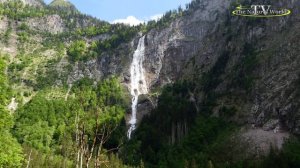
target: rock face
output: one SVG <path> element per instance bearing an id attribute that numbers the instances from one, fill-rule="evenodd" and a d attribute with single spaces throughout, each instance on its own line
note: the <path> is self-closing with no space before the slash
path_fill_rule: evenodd
<path id="1" fill-rule="evenodd" d="M 103 78 L 112 75 L 121 76 L 121 78 L 125 80 L 123 80 L 124 84 L 128 84 L 129 80 L 126 81 L 126 76 L 128 76 L 128 72 L 126 75 L 127 70 L 129 70 L 130 63 L 132 54 L 134 50 L 132 45 L 130 44 L 122 44 L 116 52 L 110 54 L 106 53 L 104 53 L 97 58 L 86 62 L 82 62 L 76 63 L 73 67 L 72 73 L 69 75 L 68 80 L 68 84 L 70 84 L 76 81 L 85 77 L 91 78 L 96 80 L 98 81 Z"/>
<path id="2" fill-rule="evenodd" d="M 200 78 L 214 67 L 221 70 L 217 77 L 220 81 L 211 91 L 218 93 L 223 93 L 227 91 L 236 98 L 221 97 L 216 101 L 220 104 L 236 104 L 240 106 L 238 114 L 231 118 L 242 124 L 251 124 L 262 127 L 267 130 L 277 128 L 288 130 L 294 133 L 300 133 L 300 123 L 299 98 L 300 92 L 299 88 L 300 60 L 299 51 L 300 29 L 299 1 L 288 1 L 280 0 L 270 5 L 292 9 L 293 15 L 269 19 L 261 19 L 253 20 L 244 17 L 232 16 L 231 11 L 234 7 L 230 1 L 208 0 L 203 0 L 193 11 L 174 20 L 168 27 L 149 31 L 146 35 L 145 44 L 145 59 L 144 64 L 149 88 L 154 88 L 183 79 L 188 79 L 194 77 Z M 69 77 L 69 84 L 85 76 L 99 80 L 103 77 L 114 74 L 120 75 L 125 85 L 130 81 L 129 68 L 133 52 L 136 48 L 137 42 L 141 34 L 129 44 L 124 44 L 111 54 L 104 54 L 96 60 L 78 64 L 74 66 L 74 71 Z M 201 104 L 203 92 L 194 93 L 197 105 Z M 253 0 L 249 3 L 259 3 Z M 214 111 L 218 112 L 219 106 Z"/>
<path id="3" fill-rule="evenodd" d="M 16 111 L 18 107 L 18 103 L 17 103 L 15 98 L 12 98 L 10 103 L 7 107 L 8 110 L 12 112 Z"/>
<path id="4" fill-rule="evenodd" d="M 274 133 L 273 131 L 266 131 L 259 129 L 250 129 L 241 133 L 239 138 L 241 138 L 243 142 L 245 140 L 245 144 L 249 144 L 246 152 L 245 150 L 244 153 L 255 155 L 263 155 L 267 154 L 272 146 L 274 150 L 275 149 L 281 149 L 285 141 L 289 138 L 289 134 L 285 132 Z"/>
<path id="5" fill-rule="evenodd" d="M 44 17 L 38 18 L 29 18 L 27 22 L 31 29 L 40 31 L 45 32 L 49 32 L 53 34 L 61 33 L 65 30 L 65 26 L 63 21 L 59 15 L 49 15 Z"/>
<path id="6" fill-rule="evenodd" d="M 159 31 L 155 30 L 150 31 L 147 35 L 147 51 L 145 65 L 148 76 L 147 81 L 152 86 L 161 85 L 181 79 L 192 76 L 192 74 L 200 76 L 214 66 L 218 59 L 223 55 L 224 51 L 229 52 L 229 57 L 225 66 L 224 72 L 221 76 L 222 82 L 216 87 L 215 91 L 222 93 L 222 91 L 232 89 L 239 93 L 244 92 L 238 87 L 232 88 L 232 85 L 236 85 L 234 80 L 230 79 L 230 75 L 234 74 L 234 68 L 239 66 L 246 55 L 244 49 L 247 45 L 252 46 L 258 60 L 257 64 L 253 70 L 254 78 L 253 88 L 249 91 L 248 96 L 242 104 L 241 115 L 237 117 L 237 121 L 245 124 L 254 124 L 257 126 L 266 126 L 274 120 L 278 120 L 277 124 L 272 124 L 272 130 L 276 127 L 289 130 L 295 133 L 299 132 L 300 127 L 299 114 L 299 86 L 300 62 L 299 49 L 296 49 L 300 39 L 299 22 L 295 23 L 299 18 L 299 2 L 293 1 L 281 1 L 273 4 L 291 9 L 295 12 L 291 16 L 272 19 L 262 20 L 252 23 L 246 18 L 235 17 L 228 14 L 228 10 L 230 6 L 230 2 L 214 1 L 203 1 L 199 8 L 189 15 L 175 20 L 169 27 Z M 270 42 L 271 39 L 278 42 Z M 201 101 L 201 96 L 197 98 Z M 279 32 L 285 32 L 284 35 Z"/>
<path id="7" fill-rule="evenodd" d="M 216 0 L 211 1 L 202 1 L 203 8 L 199 8 L 189 15 L 177 19 L 167 28 L 160 30 L 152 30 L 147 35 L 146 61 L 145 61 L 148 77 L 148 82 L 151 86 L 156 85 L 163 85 L 176 80 L 182 77 L 185 66 L 190 59 L 205 45 L 203 42 L 206 35 L 211 31 L 215 30 L 218 25 L 217 23 L 225 18 L 217 18 L 218 13 L 223 13 L 229 7 L 229 2 L 220 2 Z M 202 64 L 206 60 L 201 60 Z"/>

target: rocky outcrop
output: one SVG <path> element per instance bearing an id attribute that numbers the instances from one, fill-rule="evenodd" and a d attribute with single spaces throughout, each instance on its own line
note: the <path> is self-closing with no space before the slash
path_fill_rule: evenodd
<path id="1" fill-rule="evenodd" d="M 126 80 L 126 76 L 128 76 L 128 74 L 126 75 L 127 70 L 129 69 L 131 58 L 130 58 L 133 53 L 134 50 L 131 44 L 122 44 L 115 52 L 111 53 L 104 53 L 97 58 L 86 62 L 79 62 L 74 64 L 71 74 L 69 75 L 67 83 L 70 84 L 76 81 L 85 77 L 86 77 L 97 80 L 98 81 L 104 78 L 113 75 L 122 77 L 121 78 L 123 83 L 126 85 L 128 84 L 129 80 Z"/>
<path id="2" fill-rule="evenodd" d="M 31 18 L 27 20 L 27 22 L 31 29 L 44 32 L 49 32 L 53 34 L 61 33 L 65 30 L 65 26 L 63 21 L 61 17 L 58 15 L 48 15 L 44 17 Z"/>
<path id="3" fill-rule="evenodd" d="M 258 157 L 268 154 L 270 151 L 271 147 L 274 149 L 282 149 L 284 142 L 288 139 L 290 135 L 288 133 L 284 132 L 278 132 L 278 133 L 271 131 L 266 131 L 259 129 L 248 129 L 239 134 L 240 143 L 241 142 L 245 143 L 243 144 L 244 154 L 251 155 Z"/>
<path id="4" fill-rule="evenodd" d="M 12 112 L 11 113 L 17 110 L 18 106 L 18 103 L 17 103 L 15 98 L 12 98 L 11 101 L 7 107 L 8 110 Z"/>
<path id="5" fill-rule="evenodd" d="M 190 59 L 204 46 L 203 39 L 210 33 L 216 30 L 218 22 L 222 22 L 225 18 L 217 16 L 219 13 L 223 13 L 229 6 L 229 2 L 222 2 L 215 0 L 211 1 L 203 1 L 202 6 L 190 14 L 179 18 L 172 22 L 170 26 L 161 30 L 151 30 L 147 35 L 147 40 L 145 62 L 145 67 L 147 70 L 147 82 L 151 86 L 157 85 L 161 86 L 176 80 L 182 77 L 185 66 Z"/>
<path id="6" fill-rule="evenodd" d="M 299 22 L 299 1 L 280 1 L 278 4 L 290 9 L 294 12 L 291 16 L 279 18 L 275 20 L 269 20 L 265 21 L 264 26 L 258 26 L 252 29 L 255 33 L 261 35 L 254 35 L 251 37 L 256 39 L 258 56 L 261 61 L 260 65 L 256 67 L 256 73 L 258 78 L 255 83 L 253 91 L 251 95 L 252 99 L 251 103 L 252 107 L 250 110 L 251 118 L 250 122 L 258 126 L 264 126 L 264 128 L 276 128 L 290 131 L 299 135 L 300 123 L 300 114 L 299 107 L 300 103 L 299 98 L 299 91 L 300 57 L 297 45 L 300 39 Z M 263 33 L 259 33 L 259 27 Z M 251 35 L 249 31 L 249 37 Z"/>

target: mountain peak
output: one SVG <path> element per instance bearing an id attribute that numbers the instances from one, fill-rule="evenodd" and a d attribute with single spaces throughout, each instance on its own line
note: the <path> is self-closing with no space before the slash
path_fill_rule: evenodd
<path id="1" fill-rule="evenodd" d="M 76 5 L 74 5 L 70 2 L 67 0 L 54 0 L 48 5 L 52 7 L 65 8 L 73 10 L 77 10 L 75 6 Z"/>

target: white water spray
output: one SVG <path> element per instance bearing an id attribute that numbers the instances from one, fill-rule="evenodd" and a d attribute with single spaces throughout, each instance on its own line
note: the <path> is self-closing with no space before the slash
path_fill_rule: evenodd
<path id="1" fill-rule="evenodd" d="M 130 69 L 131 79 L 130 88 L 130 92 L 132 96 L 132 113 L 130 121 L 129 120 L 130 127 L 127 133 L 127 136 L 130 140 L 132 132 L 136 129 L 136 124 L 137 120 L 136 118 L 138 99 L 139 95 L 148 93 L 148 90 L 144 74 L 143 64 L 144 58 L 145 46 L 144 44 L 145 40 L 145 36 L 144 36 L 139 39 L 139 41 L 138 46 L 136 50 L 133 55 L 133 58 Z"/>

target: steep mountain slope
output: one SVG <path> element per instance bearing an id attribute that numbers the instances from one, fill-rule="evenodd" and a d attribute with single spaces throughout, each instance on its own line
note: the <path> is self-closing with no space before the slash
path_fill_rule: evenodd
<path id="1" fill-rule="evenodd" d="M 236 104 L 238 103 L 240 107 L 238 116 L 233 116 L 232 119 L 244 124 L 246 123 L 261 126 L 269 122 L 280 120 L 280 124 L 295 133 L 299 130 L 295 115 L 299 113 L 291 109 L 296 109 L 297 104 L 295 96 L 297 95 L 297 82 L 299 71 L 297 67 L 299 62 L 297 55 L 298 51 L 296 47 L 299 32 L 297 22 L 298 18 L 297 13 L 296 1 L 288 2 L 278 1 L 271 5 L 279 4 L 295 11 L 291 16 L 268 19 L 250 19 L 231 16 L 230 9 L 234 9 L 231 2 L 207 1 L 202 1 L 195 4 L 193 8 L 187 13 L 171 22 L 167 28 L 153 29 L 146 34 L 146 50 L 145 63 L 147 78 L 147 82 L 150 88 L 155 88 L 182 79 L 201 79 L 208 75 L 214 75 L 209 77 L 212 83 L 207 83 L 206 89 L 212 90 L 219 93 L 229 92 L 233 97 L 228 100 L 228 97 L 218 98 L 218 104 L 222 104 L 226 106 L 225 102 Z M 82 64 L 81 68 L 77 67 L 73 72 L 71 81 L 79 79 L 84 76 L 102 76 L 103 73 L 110 72 L 109 74 L 120 74 L 124 76 L 126 82 L 129 72 L 129 61 L 122 67 L 117 66 L 119 61 L 115 60 L 113 55 L 110 61 L 111 66 L 105 67 L 108 64 L 102 64 L 103 60 L 84 63 L 87 65 Z M 200 105 L 203 98 L 203 93 L 209 90 L 203 90 L 196 94 L 197 100 L 197 104 Z M 242 96 L 242 102 L 233 102 L 236 96 L 238 97 Z M 133 45 L 129 48 L 133 51 L 136 45 L 137 39 L 135 39 Z M 127 60 L 131 59 L 132 52 L 126 54 Z M 213 110 L 218 116 L 219 105 Z M 93 70 L 94 67 L 98 67 L 102 71 Z M 116 52 L 122 52 L 121 48 Z M 274 40 L 279 42 L 270 42 Z M 214 66 L 216 70 L 212 69 Z M 202 88 L 205 86 L 198 86 Z"/>
<path id="2" fill-rule="evenodd" d="M 191 149 L 189 153 L 196 152 L 194 156 L 181 154 L 177 157 L 173 155 L 189 148 L 186 143 L 196 143 L 198 137 L 200 142 L 204 133 L 193 131 L 193 129 L 201 129 L 200 125 L 196 128 L 192 122 L 206 122 L 201 119 L 195 121 L 195 117 L 201 115 L 221 118 L 235 123 L 248 129 L 241 131 L 240 142 L 245 140 L 250 142 L 249 146 L 243 143 L 244 150 L 255 155 L 268 151 L 269 144 L 275 144 L 274 148 L 281 148 L 284 140 L 288 137 L 288 133 L 299 134 L 299 88 L 299 50 L 296 46 L 299 42 L 299 1 L 277 1 L 270 4 L 277 6 L 283 6 L 295 12 L 291 16 L 267 19 L 255 19 L 232 16 L 229 9 L 234 10 L 233 4 L 228 2 L 212 1 L 197 1 L 191 13 L 173 21 L 169 27 L 162 30 L 152 30 L 147 35 L 146 67 L 148 75 L 147 82 L 155 87 L 170 83 L 176 83 L 170 88 L 166 88 L 166 90 L 158 100 L 158 107 L 142 123 L 140 130 L 135 141 L 143 143 L 134 155 L 141 152 L 144 159 L 154 167 L 158 165 L 167 165 L 172 168 L 182 161 L 179 157 L 189 157 L 188 162 L 196 161 L 197 166 L 210 160 L 201 161 L 196 150 Z M 211 153 L 208 157 L 214 158 L 213 163 L 221 166 L 226 159 Z M 164 146 L 176 143 L 182 144 L 177 149 L 164 150 Z M 241 161 L 239 151 L 233 147 L 227 147 L 237 152 L 229 156 Z M 170 157 L 162 159 L 150 159 L 155 153 Z M 254 4 L 260 2 L 248 0 L 248 4 Z M 145 135 L 146 130 L 152 130 L 151 135 Z M 220 142 L 216 142 L 211 139 L 212 143 L 222 144 Z M 128 157 L 130 152 L 124 151 Z M 203 146 L 197 149 L 203 151 Z M 184 79 L 186 82 L 177 82 Z"/>
<path id="3" fill-rule="evenodd" d="M 4 60 L 5 64 L 1 64 L 1 81 L 0 85 L 2 96 L 6 100 L 1 103 L 0 115 L 6 118 L 1 119 L 1 123 L 7 123 L 0 130 L 6 138 L 1 138 L 0 143 L 6 145 L 1 145 L 0 157 L 0 167 L 59 167 L 63 165 L 67 167 L 74 167 L 79 165 L 88 164 L 88 151 L 93 155 L 93 150 L 97 150 L 98 160 L 90 159 L 93 164 L 100 165 L 107 164 L 119 167 L 123 165 L 121 160 L 116 157 L 113 152 L 108 152 L 109 149 L 118 147 L 119 143 L 115 140 L 110 140 L 108 146 L 107 139 L 115 131 L 117 135 L 114 139 L 125 138 L 120 132 L 125 132 L 124 127 L 123 120 L 125 105 L 122 90 L 116 77 L 110 77 L 97 84 L 86 79 L 79 81 L 73 81 L 72 85 L 68 85 L 68 76 L 72 71 L 72 67 L 77 64 L 99 56 L 110 49 L 106 44 L 113 48 L 124 42 L 130 41 L 137 30 L 124 25 L 111 25 L 105 22 L 71 9 L 43 6 L 24 5 L 24 2 L 17 0 L 0 2 L 0 13 L 1 17 L 0 24 L 0 58 Z M 93 146 L 89 146 L 91 140 L 104 134 L 101 144 L 95 142 Z M 9 92 L 4 92 L 3 88 L 8 87 L 1 82 L 3 78 L 8 78 Z M 81 111 L 86 117 L 75 118 Z M 80 52 L 78 60 L 74 60 L 73 56 L 78 54 Z M 99 127 L 99 131 L 94 134 L 93 128 Z M 84 162 L 77 161 L 77 153 Z M 79 96 L 81 101 L 86 101 L 85 105 L 79 103 Z M 82 46 L 83 51 L 77 48 L 77 44 Z M 86 132 L 86 127 L 91 127 L 90 131 Z M 78 107 L 68 105 L 72 104 L 78 104 Z M 86 113 L 89 108 L 91 113 Z M 108 41 L 113 37 L 114 41 Z M 90 101 L 94 102 L 92 107 Z M 7 146 L 11 148 L 6 151 Z M 97 49 L 101 46 L 102 50 Z"/>
<path id="4" fill-rule="evenodd" d="M 228 13 L 229 3 L 222 4 L 216 1 L 201 1 L 199 8 L 194 11 L 192 15 L 187 18 L 179 19 L 175 21 L 168 32 L 173 32 L 166 34 L 169 38 L 162 42 L 159 39 L 156 44 L 162 43 L 165 50 L 161 51 L 155 50 L 164 54 L 162 69 L 158 80 L 163 83 L 168 80 L 175 81 L 184 77 L 191 78 L 191 71 L 197 79 L 201 79 L 207 72 L 210 79 L 216 81 L 209 81 L 208 86 L 200 86 L 203 90 L 196 96 L 200 105 L 204 98 L 203 93 L 211 91 L 221 95 L 226 94 L 216 99 L 218 105 L 226 106 L 232 104 L 240 105 L 239 113 L 232 117 L 235 121 L 262 126 L 273 119 L 280 120 L 279 125 L 295 133 L 299 130 L 296 117 L 299 112 L 297 107 L 299 104 L 296 97 L 297 93 L 297 82 L 299 78 L 299 68 L 297 68 L 299 63 L 298 51 L 296 48 L 299 38 L 298 24 L 294 22 L 300 19 L 297 13 L 297 2 L 288 2 L 278 1 L 272 5 L 280 4 L 296 12 L 292 15 L 287 17 L 271 19 L 251 20 L 252 19 L 233 17 Z M 151 33 L 148 36 L 148 44 L 151 44 L 152 40 L 165 34 L 162 31 L 152 38 Z M 214 115 L 219 115 L 219 106 L 213 108 Z M 149 73 L 152 67 L 148 65 L 148 71 Z M 153 57 L 153 54 L 148 54 L 148 58 Z M 239 97 L 238 103 L 235 99 L 235 96 Z M 233 98 L 227 97 L 229 93 Z M 192 42 L 187 41 L 188 37 Z M 203 10 L 208 12 L 208 16 Z M 148 53 L 153 53 L 153 49 Z"/>
<path id="5" fill-rule="evenodd" d="M 151 31 L 147 36 L 148 49 L 146 62 L 148 75 L 148 81 L 152 84 L 159 82 L 163 84 L 169 81 L 175 81 L 179 79 L 190 78 L 194 79 L 192 75 L 199 79 L 203 77 L 206 73 L 213 73 L 212 78 L 216 78 L 213 84 L 209 84 L 208 88 L 203 88 L 218 93 L 223 93 L 228 92 L 233 95 L 246 96 L 244 100 L 245 106 L 241 109 L 240 116 L 235 118 L 244 123 L 249 123 L 261 126 L 273 118 L 278 119 L 291 130 L 297 132 L 298 128 L 294 117 L 299 111 L 292 110 L 299 103 L 296 98 L 297 92 L 297 82 L 299 71 L 298 66 L 299 62 L 298 51 L 295 46 L 299 38 L 298 25 L 292 23 L 299 19 L 297 12 L 297 2 L 274 2 L 274 5 L 279 4 L 295 11 L 293 15 L 281 18 L 254 20 L 230 16 L 228 9 L 231 3 L 227 2 L 222 3 L 215 1 L 201 1 L 191 15 L 175 20 L 170 27 L 161 31 Z M 220 97 L 219 103 L 224 105 L 234 100 L 227 100 Z M 200 104 L 202 98 L 199 92 L 197 97 Z M 216 107 L 215 115 L 218 115 L 218 107 Z M 163 63 L 160 64 L 155 60 L 159 60 Z M 159 74 L 153 73 L 155 69 Z M 276 42 L 270 42 L 272 38 Z M 203 89 L 202 93 L 208 91 Z"/>
<path id="6" fill-rule="evenodd" d="M 92 37 L 101 34 L 105 34 L 107 37 L 114 29 L 106 22 L 101 21 L 86 15 L 84 15 L 72 10 L 58 9 L 46 6 L 33 7 L 29 6 L 22 6 L 22 1 L 13 1 L 1 4 L 0 5 L 5 10 L 1 10 L 2 17 L 0 24 L 1 39 L 0 44 L 3 54 L 8 54 L 11 63 L 8 69 L 8 74 L 12 82 L 13 88 L 22 96 L 24 91 L 28 95 L 34 95 L 39 89 L 36 87 L 43 85 L 51 86 L 56 83 L 55 79 L 58 74 L 62 77 L 57 79 L 57 83 L 63 83 L 59 81 L 66 72 L 66 68 L 69 64 L 67 59 L 66 48 L 70 43 L 70 41 L 75 41 L 84 38 L 91 43 L 97 40 L 93 40 Z M 43 76 L 50 71 L 53 72 L 53 77 L 46 77 L 50 80 L 44 81 Z M 23 100 L 26 102 L 30 99 L 22 98 L 21 103 Z M 41 82 L 44 84 L 37 84 Z"/>

